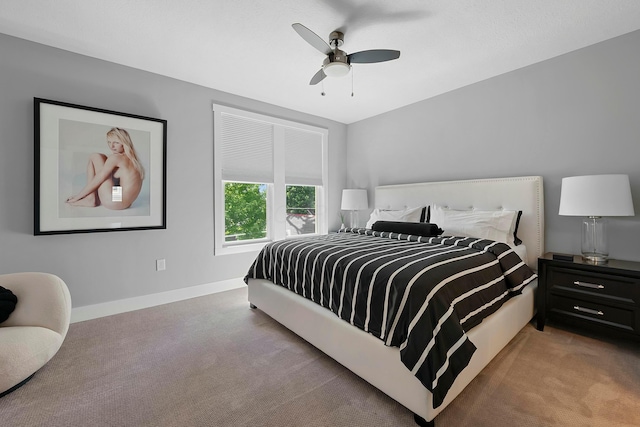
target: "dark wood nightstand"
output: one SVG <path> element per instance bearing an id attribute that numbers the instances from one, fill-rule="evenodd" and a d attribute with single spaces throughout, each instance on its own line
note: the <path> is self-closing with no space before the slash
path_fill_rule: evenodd
<path id="1" fill-rule="evenodd" d="M 640 262 L 611 260 L 607 264 L 597 265 L 584 262 L 581 256 L 574 256 L 571 261 L 553 259 L 553 253 L 547 253 L 538 259 L 537 317 L 537 329 L 543 331 L 547 317 L 560 320 L 569 324 L 594 331 L 624 336 L 640 340 Z"/>

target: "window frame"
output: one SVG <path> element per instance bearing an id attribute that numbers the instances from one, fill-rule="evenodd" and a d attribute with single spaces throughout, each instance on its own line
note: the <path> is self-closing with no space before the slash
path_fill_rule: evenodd
<path id="1" fill-rule="evenodd" d="M 214 255 L 221 255 L 257 251 L 270 242 L 285 239 L 305 237 L 327 233 L 328 227 L 327 200 L 328 170 L 328 129 L 235 108 L 213 103 L 214 133 L 213 137 L 214 155 Z M 257 239 L 229 242 L 225 242 L 225 215 L 224 182 L 243 182 L 254 183 L 250 181 L 223 181 L 222 176 L 222 167 L 221 142 L 221 122 L 222 114 L 229 114 L 252 120 L 262 121 L 273 126 L 273 183 L 267 183 L 267 237 L 263 239 Z M 286 197 L 285 166 L 285 151 L 284 130 L 287 127 L 304 131 L 318 133 L 321 137 L 322 167 L 322 186 L 316 186 L 316 233 L 291 236 L 286 236 Z"/>

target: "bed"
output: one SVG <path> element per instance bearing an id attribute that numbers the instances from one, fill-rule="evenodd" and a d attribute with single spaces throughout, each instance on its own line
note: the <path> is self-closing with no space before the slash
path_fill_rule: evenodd
<path id="1" fill-rule="evenodd" d="M 436 416 L 454 399 L 534 316 L 534 298 L 537 281 L 534 274 L 518 291 L 519 295 L 507 299 L 498 309 L 464 334 L 476 349 L 447 387 L 445 394 L 435 391 L 436 397 L 403 363 L 401 351 L 398 347 L 389 346 L 374 334 L 357 328 L 322 306 L 266 279 L 254 278 L 249 274 L 246 279 L 251 307 L 260 309 L 371 384 L 412 411 L 419 425 L 434 425 Z M 538 176 L 521 177 L 435 182 L 380 186 L 375 188 L 375 207 L 387 210 L 398 210 L 409 207 L 435 205 L 463 211 L 474 209 L 482 211 L 511 210 L 520 212 L 517 237 L 522 241 L 517 253 L 531 270 L 537 269 L 537 259 L 544 251 L 544 212 L 542 178 Z"/>

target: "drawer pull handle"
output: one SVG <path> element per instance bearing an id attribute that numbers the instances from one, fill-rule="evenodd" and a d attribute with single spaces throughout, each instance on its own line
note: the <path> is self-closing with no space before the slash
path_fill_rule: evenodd
<path id="1" fill-rule="evenodd" d="M 604 289 L 605 287 L 604 285 L 578 281 L 574 281 L 574 284 L 578 286 L 583 287 L 594 289 Z"/>
<path id="2" fill-rule="evenodd" d="M 573 308 L 578 311 L 596 315 L 603 316 L 604 314 L 603 312 L 599 310 L 595 310 L 582 307 L 578 306 L 574 306 Z"/>

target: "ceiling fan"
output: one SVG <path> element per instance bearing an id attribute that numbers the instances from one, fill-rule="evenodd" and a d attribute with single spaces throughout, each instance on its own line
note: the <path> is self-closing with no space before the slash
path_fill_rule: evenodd
<path id="1" fill-rule="evenodd" d="M 344 43 L 344 34 L 339 31 L 333 31 L 329 37 L 329 43 L 326 42 L 316 34 L 300 23 L 295 23 L 291 26 L 304 40 L 327 56 L 324 60 L 322 67 L 312 78 L 309 84 L 314 85 L 320 82 L 327 76 L 340 77 L 346 75 L 351 69 L 351 63 L 373 63 L 389 61 L 399 58 L 401 51 L 383 49 L 367 50 L 348 54 L 338 48 Z"/>

